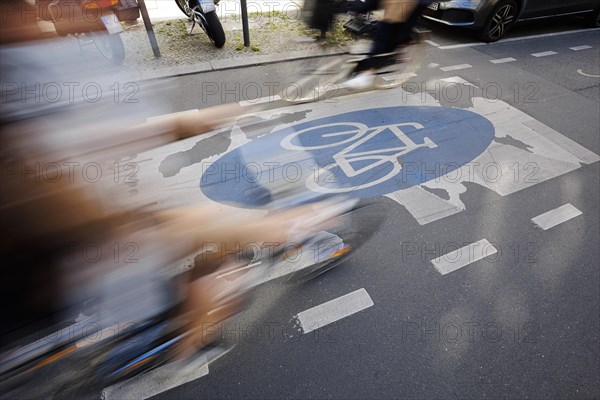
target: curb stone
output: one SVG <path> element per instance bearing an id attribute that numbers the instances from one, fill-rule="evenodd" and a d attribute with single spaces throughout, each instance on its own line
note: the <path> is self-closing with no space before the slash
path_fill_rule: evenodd
<path id="1" fill-rule="evenodd" d="M 126 72 L 140 81 L 163 79 L 203 73 L 241 68 L 252 66 L 273 64 L 282 62 L 343 54 L 348 52 L 344 49 L 326 50 L 294 51 L 275 54 L 269 54 L 252 56 L 247 58 L 223 59 L 201 62 L 196 64 L 167 67 L 153 70 L 143 71 L 128 71 Z"/>

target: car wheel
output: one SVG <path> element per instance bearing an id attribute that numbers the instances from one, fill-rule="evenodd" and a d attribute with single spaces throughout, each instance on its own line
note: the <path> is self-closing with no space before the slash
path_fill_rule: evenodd
<path id="1" fill-rule="evenodd" d="M 512 0 L 503 0 L 494 9 L 480 32 L 480 40 L 487 42 L 494 42 L 503 37 L 506 32 L 515 21 L 517 17 L 517 10 L 518 12 L 517 4 Z"/>

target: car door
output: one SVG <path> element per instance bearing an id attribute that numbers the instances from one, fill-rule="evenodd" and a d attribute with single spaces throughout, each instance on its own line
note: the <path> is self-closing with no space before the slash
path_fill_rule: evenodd
<path id="1" fill-rule="evenodd" d="M 569 2 L 569 0 L 524 0 L 524 8 L 521 14 L 520 19 L 529 19 L 546 16 L 553 13 L 553 9 L 554 10 L 560 7 L 560 3 Z"/>
<path id="2" fill-rule="evenodd" d="M 587 11 L 595 9 L 600 6 L 600 0 L 565 0 L 557 2 L 559 3 L 556 12 L 556 14 L 572 13 L 576 12 Z"/>

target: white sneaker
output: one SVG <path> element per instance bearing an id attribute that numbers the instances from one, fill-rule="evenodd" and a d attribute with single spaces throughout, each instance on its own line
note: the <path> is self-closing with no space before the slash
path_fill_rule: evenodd
<path id="1" fill-rule="evenodd" d="M 361 72 L 354 77 L 343 83 L 342 86 L 343 87 L 356 90 L 368 89 L 374 86 L 375 79 L 375 75 L 370 72 Z"/>

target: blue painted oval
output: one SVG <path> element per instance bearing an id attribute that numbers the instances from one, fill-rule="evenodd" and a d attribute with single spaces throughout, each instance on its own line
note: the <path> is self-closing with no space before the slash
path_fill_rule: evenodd
<path id="1" fill-rule="evenodd" d="M 490 121 L 476 113 L 461 109 L 425 106 L 401 106 L 369 109 L 340 114 L 296 124 L 276 131 L 225 154 L 205 170 L 200 181 L 200 187 L 204 194 L 214 201 L 248 207 L 258 207 L 270 201 L 269 183 L 283 177 L 289 182 L 307 182 L 315 190 L 344 190 L 348 196 L 359 198 L 367 198 L 390 193 L 429 181 L 454 171 L 476 158 L 491 144 L 495 134 L 494 128 Z M 318 174 L 319 169 L 329 164 L 335 164 L 329 176 Z M 359 138 L 358 133 L 360 126 L 365 126 L 369 129 Z M 373 158 L 387 156 L 387 161 Z M 416 147 L 407 146 L 411 141 Z M 400 160 L 395 165 L 391 160 Z M 454 173 L 453 182 L 458 180 Z M 326 189 L 332 186 L 339 189 Z M 341 167 L 345 163 L 346 171 Z"/>

